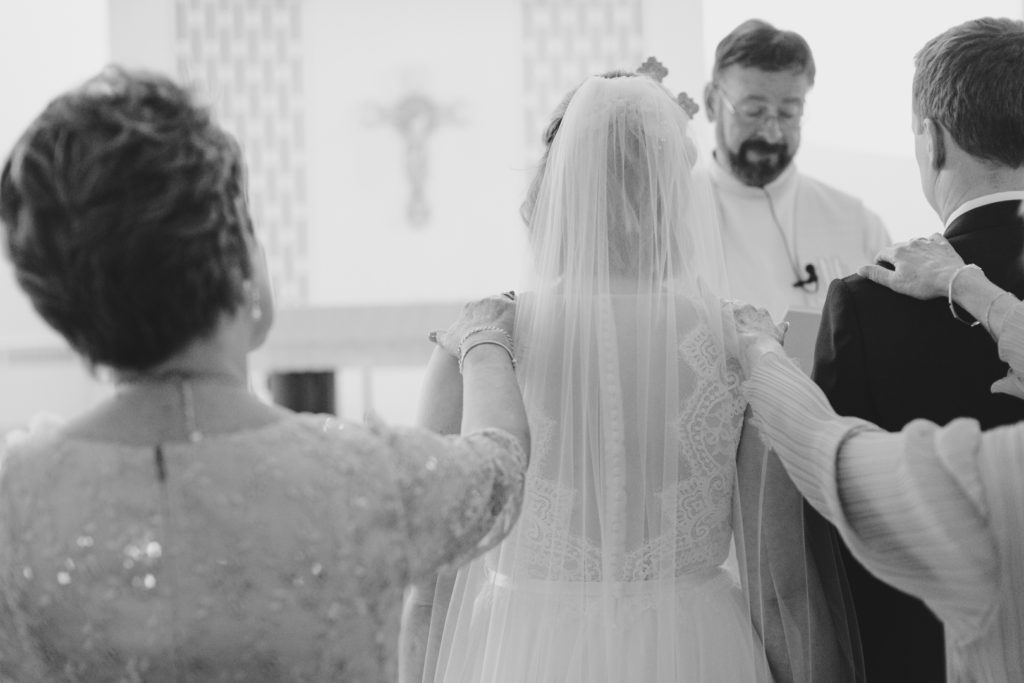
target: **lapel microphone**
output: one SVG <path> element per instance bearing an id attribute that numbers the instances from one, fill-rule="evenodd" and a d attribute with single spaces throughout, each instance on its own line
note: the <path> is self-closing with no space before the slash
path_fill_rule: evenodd
<path id="1" fill-rule="evenodd" d="M 799 279 L 793 283 L 793 287 L 802 287 L 813 284 L 818 282 L 818 277 L 816 273 L 816 270 L 813 264 L 806 264 L 805 269 L 807 274 L 807 278 Z"/>

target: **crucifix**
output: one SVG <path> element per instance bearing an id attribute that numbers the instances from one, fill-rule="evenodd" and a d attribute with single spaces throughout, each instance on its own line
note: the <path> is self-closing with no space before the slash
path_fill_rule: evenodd
<path id="1" fill-rule="evenodd" d="M 427 152 L 428 139 L 440 125 L 460 122 L 453 107 L 443 107 L 426 95 L 416 92 L 410 92 L 389 108 L 376 108 L 376 120 L 397 128 L 405 147 L 405 168 L 410 187 L 406 210 L 407 221 L 414 227 L 420 227 L 430 221 L 430 209 L 425 192 L 426 180 L 429 170 Z"/>

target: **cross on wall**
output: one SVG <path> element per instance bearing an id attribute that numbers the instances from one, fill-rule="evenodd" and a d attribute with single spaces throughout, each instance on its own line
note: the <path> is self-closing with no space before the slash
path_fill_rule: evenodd
<path id="1" fill-rule="evenodd" d="M 429 171 L 427 143 L 432 134 L 441 126 L 447 124 L 460 124 L 461 120 L 453 106 L 443 106 L 427 95 L 413 91 L 405 95 L 389 108 L 375 107 L 375 117 L 370 123 L 382 123 L 394 127 L 402 138 L 405 149 L 405 171 L 409 184 L 409 194 L 406 207 L 407 222 L 414 227 L 421 227 L 429 222 L 431 213 L 426 194 L 426 182 Z"/>

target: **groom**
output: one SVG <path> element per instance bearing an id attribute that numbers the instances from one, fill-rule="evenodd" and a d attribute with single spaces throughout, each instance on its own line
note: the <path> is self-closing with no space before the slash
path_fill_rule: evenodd
<path id="1" fill-rule="evenodd" d="M 1024 225 L 1020 213 L 1024 190 L 1024 23 L 1007 19 L 979 19 L 951 28 L 928 42 L 916 57 L 913 84 L 913 126 L 916 154 L 924 195 L 943 223 L 945 236 L 967 264 L 977 264 L 994 283 L 1020 297 L 1024 296 Z M 1008 373 L 989 334 L 965 313 L 941 300 L 921 301 L 902 296 L 856 275 L 831 282 L 817 342 L 813 376 L 839 414 L 864 418 L 890 431 L 898 431 L 917 417 L 944 424 L 959 416 L 974 417 L 984 429 L 1024 420 L 1024 400 L 990 392 L 990 385 Z M 879 582 L 848 555 L 847 566 L 863 644 L 868 682 L 931 682 L 944 680 L 942 627 L 921 602 Z"/>

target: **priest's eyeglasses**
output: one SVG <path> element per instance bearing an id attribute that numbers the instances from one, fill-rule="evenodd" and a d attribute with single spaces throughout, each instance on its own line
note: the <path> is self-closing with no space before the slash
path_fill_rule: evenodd
<path id="1" fill-rule="evenodd" d="M 789 103 L 778 106 L 776 114 L 770 114 L 770 107 L 762 102 L 756 101 L 745 101 L 737 105 L 730 100 L 721 86 L 715 86 L 727 108 L 737 119 L 746 124 L 760 129 L 774 119 L 781 130 L 790 131 L 797 129 L 801 124 L 804 106 L 802 102 L 798 103 Z"/>

